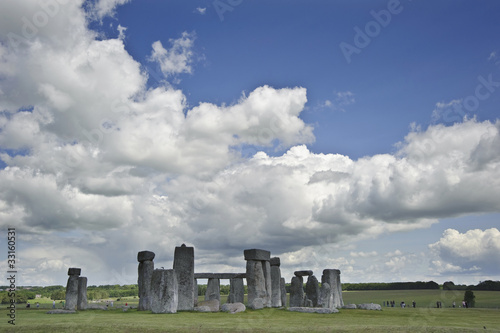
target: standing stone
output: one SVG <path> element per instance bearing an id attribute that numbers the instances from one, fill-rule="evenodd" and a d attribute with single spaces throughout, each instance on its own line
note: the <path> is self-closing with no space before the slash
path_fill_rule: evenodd
<path id="1" fill-rule="evenodd" d="M 281 296 L 281 300 L 282 306 L 286 307 L 287 305 L 287 298 L 286 287 L 285 278 L 281 278 L 280 280 Z"/>
<path id="2" fill-rule="evenodd" d="M 264 273 L 263 268 L 262 261 L 248 260 L 246 266 L 246 274 L 248 293 L 248 303 L 249 307 L 253 309 L 262 307 L 267 303 L 267 299 L 266 301 L 267 294 Z"/>
<path id="3" fill-rule="evenodd" d="M 194 290 L 194 294 L 193 301 L 194 307 L 196 307 L 198 303 L 198 285 L 197 280 L 195 277 L 193 282 L 194 284 L 193 286 Z"/>
<path id="4" fill-rule="evenodd" d="M 328 304 L 323 304 L 323 307 L 334 308 L 340 308 L 344 305 L 342 295 L 342 288 L 340 280 L 340 270 L 336 269 L 324 269 L 322 277 L 322 284 L 327 282 L 330 287 L 330 294 L 327 298 L 328 300 Z"/>
<path id="5" fill-rule="evenodd" d="M 138 288 L 139 298 L 138 311 L 144 311 L 151 310 L 152 295 L 151 294 L 151 280 L 154 269 L 154 264 L 153 260 L 155 256 L 154 252 L 148 251 L 142 251 L 138 253 L 138 258 L 139 263 L 138 268 Z"/>
<path id="6" fill-rule="evenodd" d="M 247 262 L 246 269 L 246 275 L 248 291 L 248 301 L 249 307 L 254 309 L 271 306 L 271 272 L 269 260 L 270 260 L 270 252 L 265 250 L 255 249 L 249 249 L 244 251 L 244 257 Z"/>
<path id="7" fill-rule="evenodd" d="M 312 302 L 312 306 L 314 307 L 318 306 L 318 305 L 320 298 L 320 291 L 319 284 L 317 279 L 314 275 L 310 275 L 308 278 L 306 285 L 306 298 L 310 300 Z"/>
<path id="8" fill-rule="evenodd" d="M 81 272 L 81 268 L 69 268 L 68 273 L 69 277 L 67 283 L 66 291 L 65 310 L 75 310 L 78 302 L 78 278 Z"/>
<path id="9" fill-rule="evenodd" d="M 281 292 L 281 280 L 280 261 L 279 257 L 275 257 L 270 259 L 271 271 L 271 292 L 272 290 L 271 299 L 271 307 L 282 307 Z"/>
<path id="10" fill-rule="evenodd" d="M 320 296 L 319 305 L 324 308 L 330 308 L 330 304 L 334 303 L 333 302 L 333 296 L 331 292 L 331 288 L 329 284 L 326 282 L 322 282 L 322 284 L 320 290 Z"/>
<path id="11" fill-rule="evenodd" d="M 234 278 L 230 279 L 230 293 L 228 297 L 228 303 L 243 303 L 244 299 L 244 286 L 243 279 L 241 278 Z"/>
<path id="12" fill-rule="evenodd" d="M 271 270 L 270 261 L 262 261 L 263 265 L 265 281 L 266 291 L 266 307 L 271 307 L 272 305 L 272 285 Z"/>
<path id="13" fill-rule="evenodd" d="M 215 278 L 211 278 L 209 279 L 208 280 L 207 287 L 205 295 L 205 300 L 211 300 L 215 299 L 219 301 L 220 304 L 220 279 Z"/>
<path id="14" fill-rule="evenodd" d="M 177 280 L 179 287 L 179 297 L 178 310 L 193 310 L 194 306 L 194 294 L 195 296 L 194 287 L 194 247 L 187 247 L 184 243 L 180 247 L 175 248 L 173 268 L 177 275 Z"/>
<path id="15" fill-rule="evenodd" d="M 151 282 L 151 291 L 152 295 L 151 310 L 154 313 L 176 313 L 178 306 L 178 286 L 176 274 L 173 269 L 157 269 L 153 271 Z"/>
<path id="16" fill-rule="evenodd" d="M 78 277 L 78 289 L 77 306 L 77 310 L 83 310 L 87 309 L 87 277 Z"/>
<path id="17" fill-rule="evenodd" d="M 291 281 L 290 292 L 290 307 L 303 307 L 304 305 L 304 298 L 303 281 L 303 277 L 301 276 L 294 276 Z"/>

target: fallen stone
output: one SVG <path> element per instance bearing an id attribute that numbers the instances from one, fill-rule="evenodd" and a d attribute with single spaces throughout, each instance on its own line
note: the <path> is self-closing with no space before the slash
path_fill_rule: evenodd
<path id="1" fill-rule="evenodd" d="M 246 310 L 246 308 L 244 304 L 239 302 L 235 303 L 226 303 L 222 305 L 221 310 L 221 311 L 225 312 L 234 313 L 242 312 Z"/>
<path id="2" fill-rule="evenodd" d="M 343 306 L 342 309 L 357 309 L 357 306 L 354 304 L 347 304 Z"/>
<path id="3" fill-rule="evenodd" d="M 380 304 L 368 303 L 364 303 L 362 304 L 358 304 L 357 307 L 358 309 L 369 310 L 382 310 L 382 308 Z"/>
<path id="4" fill-rule="evenodd" d="M 313 275 L 313 271 L 311 270 L 303 270 L 299 271 L 295 271 L 294 274 L 294 275 L 300 277 L 307 276 L 311 276 Z"/>
<path id="5" fill-rule="evenodd" d="M 48 314 L 73 314 L 77 312 L 74 310 L 68 310 L 58 309 L 56 310 L 52 310 L 45 312 Z"/>
<path id="6" fill-rule="evenodd" d="M 122 309 L 123 312 L 127 312 L 130 308 L 131 307 L 126 306 L 125 305 Z"/>
<path id="7" fill-rule="evenodd" d="M 155 253 L 151 251 L 139 251 L 137 257 L 138 262 L 151 261 L 155 258 Z"/>
<path id="8" fill-rule="evenodd" d="M 324 308 L 319 308 L 301 307 L 291 307 L 287 310 L 294 312 L 314 313 L 326 314 L 337 313 L 339 312 L 339 310 L 335 308 L 334 309 Z"/>
<path id="9" fill-rule="evenodd" d="M 198 306 L 194 309 L 195 311 L 204 312 L 218 312 L 219 310 L 220 304 L 219 300 L 215 299 L 210 299 L 212 300 L 207 300 L 198 302 Z M 208 307 L 208 311 L 207 309 Z"/>

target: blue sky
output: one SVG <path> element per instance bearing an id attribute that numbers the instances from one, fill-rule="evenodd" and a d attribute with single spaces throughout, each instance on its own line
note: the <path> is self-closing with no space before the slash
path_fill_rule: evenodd
<path id="1" fill-rule="evenodd" d="M 494 1 L 267 1 L 152 1 L 148 0 L 48 1 L 46 6 L 34 1 L 0 4 L 0 222 L 3 227 L 16 227 L 20 241 L 19 259 L 23 284 L 65 284 L 67 267 L 81 267 L 90 284 L 135 283 L 137 251 L 154 250 L 158 266 L 171 267 L 174 246 L 184 243 L 195 247 L 197 271 L 243 271 L 243 249 L 264 248 L 281 257 L 283 276 L 290 280 L 294 270 L 340 268 L 344 282 L 433 280 L 437 282 L 474 283 L 487 279 L 498 279 L 500 263 L 499 201 L 500 189 L 500 88 L 499 3 Z"/>

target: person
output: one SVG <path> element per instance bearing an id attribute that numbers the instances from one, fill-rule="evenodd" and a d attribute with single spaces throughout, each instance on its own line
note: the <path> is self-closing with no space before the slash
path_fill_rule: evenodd
<path id="1" fill-rule="evenodd" d="M 37 302 L 36 304 L 37 310 L 39 307 L 39 302 Z"/>
<path id="2" fill-rule="evenodd" d="M 110 303 L 111 307 L 113 307 L 113 303 L 112 299 Z"/>
<path id="3" fill-rule="evenodd" d="M 52 307 L 54 310 L 55 308 L 55 302 L 56 304 L 55 300 L 53 300 Z"/>
<path id="4" fill-rule="evenodd" d="M 455 301 L 453 301 L 452 306 L 454 309 L 456 306 L 456 305 Z"/>
<path id="5" fill-rule="evenodd" d="M 128 302 L 124 305 L 127 306 L 128 306 Z"/>
<path id="6" fill-rule="evenodd" d="M 31 303 L 27 302 L 26 308 L 30 308 L 30 304 Z"/>
<path id="7" fill-rule="evenodd" d="M 413 308 L 417 307 L 416 306 L 416 303 L 413 299 L 412 304 Z"/>

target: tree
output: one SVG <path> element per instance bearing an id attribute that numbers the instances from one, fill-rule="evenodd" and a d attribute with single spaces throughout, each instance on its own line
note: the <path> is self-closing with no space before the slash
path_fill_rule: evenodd
<path id="1" fill-rule="evenodd" d="M 443 286 L 443 290 L 455 290 L 455 284 L 451 281 L 446 281 L 448 282 L 444 282 Z"/>
<path id="2" fill-rule="evenodd" d="M 475 305 L 475 296 L 472 290 L 466 290 L 464 296 L 464 300 L 466 303 L 468 308 L 469 307 L 474 307 Z"/>
<path id="3" fill-rule="evenodd" d="M 64 300 L 65 298 L 65 291 L 63 290 L 56 290 L 50 295 L 50 299 L 55 300 Z"/>

